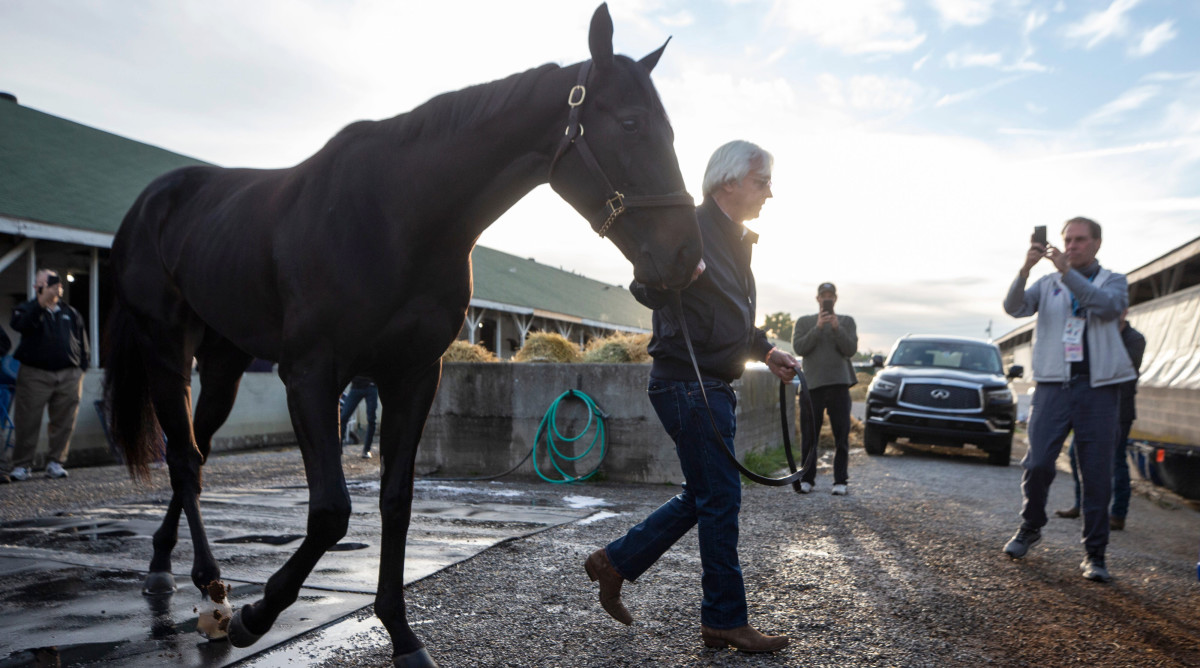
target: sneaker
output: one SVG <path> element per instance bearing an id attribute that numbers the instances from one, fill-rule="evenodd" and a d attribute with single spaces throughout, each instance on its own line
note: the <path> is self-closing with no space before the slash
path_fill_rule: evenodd
<path id="1" fill-rule="evenodd" d="M 1070 507 L 1072 508 L 1055 510 L 1055 515 L 1061 518 L 1074 519 L 1080 517 L 1081 512 L 1078 506 Z"/>
<path id="2" fill-rule="evenodd" d="M 797 490 L 798 492 L 803 494 L 807 494 L 811 492 L 813 488 L 813 484 L 808 482 L 801 482 Z"/>
<path id="3" fill-rule="evenodd" d="M 25 467 L 15 467 L 10 473 L 10 477 L 15 481 L 25 481 L 30 479 L 31 475 L 29 470 Z"/>
<path id="4" fill-rule="evenodd" d="M 50 478 L 64 478 L 68 476 L 68 473 L 62 465 L 56 461 L 51 461 L 47 466 L 45 472 L 45 477 Z"/>
<path id="5" fill-rule="evenodd" d="M 1015 560 L 1024 557 L 1032 546 L 1041 540 L 1041 534 L 1039 529 L 1029 529 L 1022 526 L 1011 540 L 1005 546 L 1003 551 Z"/>
<path id="6" fill-rule="evenodd" d="M 844 484 L 836 484 L 832 486 L 831 494 L 840 496 L 848 494 L 847 486 Z"/>
<path id="7" fill-rule="evenodd" d="M 1083 577 L 1089 580 L 1100 582 L 1110 582 L 1113 578 L 1106 568 L 1105 561 L 1103 557 L 1088 555 L 1080 565 L 1083 572 Z"/>
<path id="8" fill-rule="evenodd" d="M 370 459 L 372 458 L 372 454 L 370 450 L 363 450 L 360 456 L 363 459 Z"/>

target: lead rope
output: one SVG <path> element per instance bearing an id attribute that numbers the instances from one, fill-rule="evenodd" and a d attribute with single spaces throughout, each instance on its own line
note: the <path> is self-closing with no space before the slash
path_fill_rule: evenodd
<path id="1" fill-rule="evenodd" d="M 800 386 L 802 426 L 807 429 L 812 446 L 802 467 L 797 471 L 787 421 L 786 383 L 780 380 L 780 404 L 785 452 L 791 473 L 785 477 L 773 478 L 761 475 L 749 470 L 739 461 L 724 441 L 711 409 L 684 315 L 679 291 L 672 291 L 670 306 L 680 324 L 684 339 L 713 431 L 721 445 L 720 449 L 732 465 L 747 479 L 762 485 L 778 487 L 790 484 L 797 485 L 799 480 L 815 465 L 818 432 L 815 431 L 812 416 L 811 398 L 805 377 L 801 371 L 796 371 Z"/>

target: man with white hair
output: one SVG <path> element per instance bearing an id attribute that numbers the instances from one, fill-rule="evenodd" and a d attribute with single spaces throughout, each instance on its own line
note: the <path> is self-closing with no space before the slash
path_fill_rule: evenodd
<path id="1" fill-rule="evenodd" d="M 738 517 L 741 500 L 741 476 L 718 449 L 733 449 L 736 397 L 729 384 L 741 376 L 748 361 L 763 361 L 783 381 L 794 377 L 795 358 L 771 345 L 764 331 L 754 327 L 756 292 L 750 261 L 757 235 L 742 224 L 756 217 L 771 194 L 772 155 L 751 142 L 735 141 L 718 148 L 710 160 L 704 178 L 704 201 L 696 210 L 704 248 L 699 276 L 679 296 L 719 436 L 714 431 L 675 311 L 669 291 L 635 282 L 629 288 L 640 302 L 653 309 L 654 334 L 648 349 L 653 358 L 647 395 L 668 434 L 673 438 L 685 480 L 682 490 L 625 535 L 593 553 L 584 564 L 589 577 L 600 584 L 600 604 L 616 620 L 629 625 L 633 619 L 619 596 L 623 580 L 634 581 L 693 526 L 698 525 L 702 574 L 701 635 L 708 647 L 735 647 L 744 652 L 774 652 L 788 645 L 788 637 L 764 635 L 749 625 L 744 584 L 737 553 Z"/>

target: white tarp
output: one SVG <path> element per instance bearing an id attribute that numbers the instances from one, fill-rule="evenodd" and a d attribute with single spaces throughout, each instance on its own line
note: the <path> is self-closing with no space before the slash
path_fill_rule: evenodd
<path id="1" fill-rule="evenodd" d="M 1129 310 L 1128 321 L 1145 336 L 1147 343 L 1139 381 L 1139 386 L 1181 389 L 1200 389 L 1200 286 L 1195 286 L 1151 301 L 1136 305 Z"/>

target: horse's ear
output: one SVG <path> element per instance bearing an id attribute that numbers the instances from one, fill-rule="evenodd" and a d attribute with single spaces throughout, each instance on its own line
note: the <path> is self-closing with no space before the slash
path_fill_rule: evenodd
<path id="1" fill-rule="evenodd" d="M 655 51 L 642 58 L 639 62 L 646 70 L 648 72 L 652 71 L 656 65 L 665 49 L 671 38 L 668 37 L 667 41 Z"/>
<path id="2" fill-rule="evenodd" d="M 613 62 L 613 48 L 612 43 L 613 25 L 606 3 L 602 3 L 596 10 L 592 18 L 589 33 L 589 48 L 593 62 L 598 69 L 602 69 L 611 66 Z"/>

